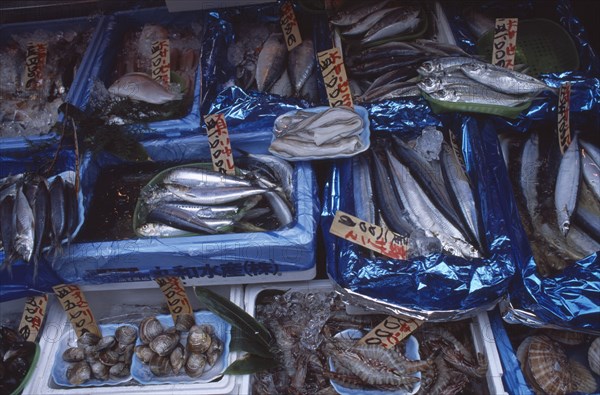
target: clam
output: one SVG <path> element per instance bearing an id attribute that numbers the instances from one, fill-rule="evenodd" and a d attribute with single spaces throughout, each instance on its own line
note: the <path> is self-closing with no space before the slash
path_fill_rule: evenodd
<path id="1" fill-rule="evenodd" d="M 117 328 L 115 332 L 115 337 L 120 346 L 121 345 L 126 346 L 134 343 L 137 337 L 137 330 L 135 327 L 128 325 L 124 325 Z"/>
<path id="2" fill-rule="evenodd" d="M 135 344 L 129 344 L 125 349 L 122 354 L 124 361 L 129 362 L 131 361 L 134 353 Z"/>
<path id="3" fill-rule="evenodd" d="M 180 337 L 177 332 L 171 332 L 169 333 L 163 333 L 159 335 L 152 340 L 149 345 L 152 350 L 156 353 L 161 356 L 168 356 L 175 348 L 179 343 Z"/>
<path id="4" fill-rule="evenodd" d="M 209 348 L 211 344 L 211 334 L 207 330 L 207 326 L 198 326 L 196 325 L 191 327 L 188 334 L 187 343 L 187 347 L 188 351 L 195 353 L 205 353 Z"/>
<path id="5" fill-rule="evenodd" d="M 85 358 L 85 353 L 83 349 L 79 347 L 71 347 L 69 348 L 68 348 L 63 352 L 62 357 L 65 362 L 76 362 L 83 361 Z"/>
<path id="6" fill-rule="evenodd" d="M 119 359 L 119 353 L 113 350 L 105 350 L 100 352 L 99 357 L 99 361 L 108 366 L 112 366 L 118 363 Z"/>
<path id="7" fill-rule="evenodd" d="M 135 353 L 142 363 L 147 364 L 149 363 L 152 358 L 156 353 L 147 345 L 139 345 L 135 347 Z"/>
<path id="8" fill-rule="evenodd" d="M 169 356 L 170 363 L 174 374 L 178 374 L 181 369 L 186 361 L 185 350 L 183 346 L 179 343 L 171 353 Z"/>
<path id="9" fill-rule="evenodd" d="M 566 354 L 561 345 L 544 336 L 537 336 L 531 343 L 528 350 L 527 365 L 537 385 L 547 394 L 566 394 L 571 385 L 568 369 L 568 362 Z"/>
<path id="10" fill-rule="evenodd" d="M 68 367 L 66 372 L 66 376 L 69 382 L 74 385 L 80 385 L 84 383 L 90 379 L 92 375 L 91 369 L 88 363 L 84 361 L 80 361 L 82 362 L 77 362 L 73 364 Z"/>
<path id="11" fill-rule="evenodd" d="M 121 378 L 129 376 L 130 372 L 130 370 L 129 365 L 123 362 L 120 362 L 114 365 L 115 366 L 110 367 L 109 372 L 110 377 L 117 378 Z"/>
<path id="12" fill-rule="evenodd" d="M 586 341 L 587 335 L 583 333 L 579 332 L 565 330 L 551 329 L 547 328 L 543 330 L 543 334 L 547 335 L 549 337 L 553 340 L 557 341 L 562 344 L 569 345 L 578 345 L 583 343 Z"/>
<path id="13" fill-rule="evenodd" d="M 155 353 L 150 361 L 149 365 L 152 373 L 157 376 L 165 376 L 170 375 L 172 371 L 170 361 L 168 357 L 161 356 Z"/>
<path id="14" fill-rule="evenodd" d="M 186 361 L 185 366 L 185 372 L 191 377 L 199 377 L 204 371 L 206 364 L 206 358 L 204 354 L 196 353 L 190 353 Z"/>
<path id="15" fill-rule="evenodd" d="M 569 360 L 569 373 L 571 377 L 571 386 L 569 392 L 585 393 L 587 394 L 596 393 L 598 390 L 598 386 L 595 378 L 592 372 L 585 366 L 581 363 L 577 361 L 573 360 Z"/>
<path id="16" fill-rule="evenodd" d="M 112 348 L 116 343 L 116 340 L 114 336 L 105 336 L 100 339 L 96 345 L 96 349 L 97 351 L 101 351 Z"/>
<path id="17" fill-rule="evenodd" d="M 215 335 L 211 335 L 211 343 L 206 353 L 207 363 L 211 366 L 213 366 L 221 355 L 223 351 L 223 344 L 219 338 Z"/>
<path id="18" fill-rule="evenodd" d="M 600 337 L 597 337 L 591 344 L 588 350 L 588 361 L 590 368 L 595 374 L 600 375 Z"/>
<path id="19" fill-rule="evenodd" d="M 92 374 L 93 377 L 99 380 L 107 380 L 109 377 L 109 366 L 105 365 L 101 362 L 100 361 L 96 361 L 89 364 Z"/>
<path id="20" fill-rule="evenodd" d="M 77 340 L 77 342 L 78 346 L 83 347 L 91 345 L 94 346 L 100 341 L 100 337 L 97 335 L 93 333 L 89 332 L 84 332 Z"/>
<path id="21" fill-rule="evenodd" d="M 191 314 L 182 314 L 177 316 L 175 324 L 175 327 L 178 331 L 183 332 L 189 331 L 191 327 L 195 325 L 195 319 L 193 315 Z"/>
<path id="22" fill-rule="evenodd" d="M 164 329 L 159 320 L 154 317 L 147 317 L 142 320 L 139 326 L 139 335 L 141 340 L 144 344 L 148 344 L 157 336 L 162 333 Z"/>

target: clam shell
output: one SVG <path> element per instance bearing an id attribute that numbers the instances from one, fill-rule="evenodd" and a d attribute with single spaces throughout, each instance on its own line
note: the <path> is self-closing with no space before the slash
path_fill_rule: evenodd
<path id="1" fill-rule="evenodd" d="M 595 378 L 592 372 L 585 366 L 581 363 L 577 361 L 573 360 L 569 360 L 569 373 L 571 377 L 571 386 L 568 392 L 577 392 L 590 394 L 598 391 L 598 386 Z"/>
<path id="2" fill-rule="evenodd" d="M 543 333 L 552 339 L 566 345 L 578 345 L 584 343 L 587 337 L 587 335 L 583 333 L 574 331 L 562 330 L 547 328 L 543 330 Z"/>
<path id="3" fill-rule="evenodd" d="M 135 347 L 135 353 L 142 363 L 147 364 L 151 361 L 152 357 L 156 354 L 148 345 L 139 345 Z"/>
<path id="4" fill-rule="evenodd" d="M 97 351 L 101 351 L 112 348 L 116 343 L 116 341 L 115 337 L 111 335 L 112 336 L 105 336 L 100 339 L 96 345 L 96 349 Z"/>
<path id="5" fill-rule="evenodd" d="M 65 362 L 76 362 L 83 361 L 85 358 L 85 353 L 83 349 L 79 347 L 71 347 L 69 348 L 68 348 L 63 352 L 62 357 Z"/>
<path id="6" fill-rule="evenodd" d="M 172 333 L 163 333 L 157 336 L 151 341 L 149 345 L 152 350 L 156 353 L 161 356 L 168 356 L 175 348 L 179 344 L 180 336 L 176 331 Z"/>
<path id="7" fill-rule="evenodd" d="M 188 357 L 185 364 L 185 370 L 187 374 L 191 377 L 199 377 L 204 371 L 206 364 L 206 358 L 203 354 L 197 353 L 191 353 Z"/>
<path id="8" fill-rule="evenodd" d="M 158 354 L 154 354 L 149 364 L 152 373 L 157 376 L 166 376 L 172 373 L 170 361 L 168 357 L 160 356 Z"/>
<path id="9" fill-rule="evenodd" d="M 124 325 L 117 328 L 115 332 L 115 337 L 119 345 L 126 346 L 135 342 L 137 338 L 137 331 L 135 327 L 128 325 Z"/>
<path id="10" fill-rule="evenodd" d="M 600 375 L 600 337 L 597 337 L 591 344 L 588 350 L 588 361 L 590 368 L 595 374 Z"/>
<path id="11" fill-rule="evenodd" d="M 528 349 L 527 365 L 537 385 L 546 393 L 550 395 L 557 395 L 566 394 L 570 387 L 570 377 L 568 371 L 568 362 L 566 354 L 561 345 L 544 336 L 537 336 L 531 343 Z"/>
<path id="12" fill-rule="evenodd" d="M 94 346 L 100 341 L 100 337 L 97 335 L 93 333 L 89 332 L 84 332 L 77 340 L 77 345 L 81 347 L 88 346 Z"/>
<path id="13" fill-rule="evenodd" d="M 92 372 L 93 377 L 99 380 L 107 380 L 109 377 L 109 371 L 110 367 L 106 365 L 105 365 L 99 361 L 96 361 L 89 364 Z"/>
<path id="14" fill-rule="evenodd" d="M 119 353 L 113 350 L 105 350 L 99 353 L 99 361 L 108 366 L 112 366 L 118 363 L 119 359 Z"/>
<path id="15" fill-rule="evenodd" d="M 90 379 L 92 375 L 91 369 L 88 363 L 83 361 L 72 364 L 68 367 L 66 372 L 66 376 L 69 382 L 74 385 L 80 385 L 84 383 Z"/>
<path id="16" fill-rule="evenodd" d="M 109 373 L 110 376 L 118 379 L 119 378 L 127 377 L 130 373 L 130 370 L 129 365 L 123 362 L 120 362 L 115 365 L 111 367 L 110 366 Z"/>
<path id="17" fill-rule="evenodd" d="M 145 344 L 149 344 L 153 339 L 164 331 L 163 327 L 159 320 L 155 317 L 145 317 L 141 322 L 139 326 L 139 332 L 140 340 Z"/>
<path id="18" fill-rule="evenodd" d="M 195 319 L 193 315 L 191 314 L 180 314 L 182 315 L 178 315 L 175 323 L 175 327 L 178 331 L 185 332 L 189 331 L 191 327 L 195 325 Z"/>
<path id="19" fill-rule="evenodd" d="M 206 353 L 207 362 L 210 366 L 214 365 L 221 355 L 223 351 L 223 344 L 217 336 L 213 334 L 211 337 L 211 343 L 209 348 Z"/>
<path id="20" fill-rule="evenodd" d="M 189 329 L 186 347 L 190 352 L 197 353 L 205 353 L 209 348 L 211 344 L 211 335 L 207 330 L 206 326 L 196 326 L 196 325 Z"/>
<path id="21" fill-rule="evenodd" d="M 169 356 L 170 363 L 174 374 L 178 374 L 184 365 L 186 361 L 186 357 L 185 352 L 183 345 L 178 344 L 176 348 L 173 350 Z"/>

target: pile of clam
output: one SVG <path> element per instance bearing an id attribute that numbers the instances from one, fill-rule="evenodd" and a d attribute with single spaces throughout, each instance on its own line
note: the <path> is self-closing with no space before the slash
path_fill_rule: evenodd
<path id="1" fill-rule="evenodd" d="M 517 356 L 527 382 L 532 386 L 536 393 L 550 394 L 585 393 L 596 393 L 599 387 L 600 377 L 600 337 L 595 338 L 590 344 L 589 336 L 581 333 L 546 329 L 535 335 L 525 338 L 518 347 Z M 587 348 L 587 358 L 576 358 L 576 350 L 584 349 Z"/>
<path id="2" fill-rule="evenodd" d="M 26 340 L 17 332 L 5 326 L 0 326 L 0 394 L 10 394 L 19 386 L 29 370 L 35 355 L 36 349 L 35 343 Z"/>
<path id="3" fill-rule="evenodd" d="M 131 363 L 135 344 L 137 337 L 137 331 L 135 327 L 123 324 L 116 329 L 114 335 L 100 337 L 90 332 L 86 332 L 77 339 L 77 347 L 66 348 L 62 356 L 64 361 L 70 363 L 66 372 L 67 380 L 74 385 L 80 385 L 90 380 L 95 379 L 105 381 L 110 379 L 118 380 L 129 376 Z"/>
<path id="4" fill-rule="evenodd" d="M 165 329 L 159 320 L 154 317 L 147 317 L 140 324 L 139 328 L 141 345 L 136 346 L 135 353 L 142 363 L 148 364 L 152 373 L 156 376 L 164 376 L 177 375 L 183 372 L 193 378 L 200 377 L 206 370 L 214 365 L 223 352 L 223 343 L 215 334 L 214 328 L 208 324 L 196 325 L 192 315 L 179 315 L 175 326 Z M 187 340 L 182 338 L 187 333 Z"/>

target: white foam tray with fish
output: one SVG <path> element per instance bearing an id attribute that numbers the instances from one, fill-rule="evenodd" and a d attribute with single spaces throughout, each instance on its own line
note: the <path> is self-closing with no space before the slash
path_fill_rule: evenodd
<path id="1" fill-rule="evenodd" d="M 89 83 L 86 76 L 89 72 L 90 59 L 94 57 L 103 27 L 107 19 L 101 16 L 3 24 L 0 28 L 0 67 L 2 79 L 1 89 L 3 93 L 2 118 L 0 128 L 0 152 L 3 156 L 10 153 L 21 154 L 50 143 L 57 142 L 60 136 L 50 130 L 54 123 L 62 119 L 62 115 L 58 115 L 57 108 L 63 101 L 77 106 L 82 104 L 80 93 Z M 20 49 L 16 42 L 22 46 L 30 40 L 54 40 L 48 44 L 47 62 L 44 72 L 45 85 L 52 84 L 55 88 L 44 87 L 49 90 L 48 95 L 56 96 L 55 100 L 44 100 L 42 108 L 38 109 L 35 98 L 37 91 L 33 91 L 28 97 L 21 92 L 15 95 L 14 100 L 22 99 L 19 108 L 11 107 L 13 90 L 21 84 L 20 77 L 26 75 L 20 71 L 25 69 L 25 48 Z M 73 48 L 68 55 L 61 52 L 64 48 L 58 49 L 58 40 L 62 45 L 72 42 L 85 32 L 89 32 L 89 38 L 79 57 Z M 10 125 L 23 129 L 18 135 L 14 133 L 7 134 Z M 22 64 L 15 63 L 22 58 Z M 23 117 L 22 121 L 17 121 L 18 117 Z"/>
<path id="2" fill-rule="evenodd" d="M 23 391 L 23 395 L 53 394 L 60 395 L 74 394 L 81 395 L 106 394 L 139 395 L 151 394 L 166 395 L 177 393 L 183 395 L 205 394 L 209 395 L 230 394 L 241 382 L 241 377 L 228 375 L 212 382 L 159 383 L 150 385 L 141 384 L 133 379 L 118 385 L 73 386 L 69 387 L 58 385 L 52 377 L 56 357 L 60 357 L 59 348 L 63 346 L 62 340 L 73 334 L 72 327 L 60 305 L 54 302 L 48 310 L 46 322 L 40 337 L 40 344 L 42 351 L 40 359 L 48 362 L 38 366 L 32 378 Z M 113 286 L 101 291 L 95 291 L 82 286 L 97 323 L 102 326 L 118 323 L 128 323 L 136 326 L 143 318 L 167 313 L 166 299 L 158 288 L 150 289 L 138 289 L 134 286 L 123 289 Z M 237 305 L 243 307 L 243 288 L 239 286 L 216 286 L 209 289 L 227 298 Z M 227 366 L 240 357 L 238 352 L 231 352 L 221 359 L 222 366 Z M 191 288 L 185 288 L 192 307 L 196 311 L 201 307 Z"/>
<path id="3" fill-rule="evenodd" d="M 481 313 L 471 319 L 469 325 L 471 332 L 475 352 L 484 354 L 488 362 L 488 368 L 486 374 L 487 389 L 491 395 L 507 395 L 502 380 L 503 372 L 494 338 L 488 318 L 486 313 Z M 254 317 L 256 313 L 256 302 L 260 293 L 264 291 L 280 291 L 283 293 L 287 291 L 316 292 L 331 292 L 335 289 L 330 280 L 313 280 L 274 284 L 256 284 L 246 286 L 244 297 L 244 303 L 246 312 Z M 236 395 L 247 395 L 252 394 L 252 375 L 246 375 L 242 377 L 241 384 L 237 389 Z M 346 310 L 349 315 L 377 314 L 378 312 L 365 310 L 348 303 Z"/>

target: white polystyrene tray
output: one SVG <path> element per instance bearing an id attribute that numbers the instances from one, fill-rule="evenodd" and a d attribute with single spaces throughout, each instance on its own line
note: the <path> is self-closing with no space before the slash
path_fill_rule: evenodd
<path id="1" fill-rule="evenodd" d="M 487 314 L 485 312 L 477 315 L 472 321 L 470 325 L 475 351 L 484 354 L 488 361 L 488 370 L 486 373 L 486 380 L 490 395 L 508 395 L 504 388 L 502 380 L 503 372 L 495 342 Z M 244 301 L 246 312 L 253 316 L 255 315 L 255 307 L 256 299 L 259 293 L 267 289 L 272 289 L 285 291 L 289 290 L 318 291 L 333 291 L 333 286 L 329 280 L 315 280 L 290 283 L 264 284 L 248 285 L 245 292 Z M 241 395 L 251 395 L 251 375 L 242 376 L 242 381 L 236 394 Z M 359 309 L 351 309 L 357 314 L 366 312 L 360 312 Z"/>
<path id="2" fill-rule="evenodd" d="M 61 306 L 57 303 L 53 303 L 50 307 L 40 342 L 41 350 L 40 361 L 46 362 L 40 363 L 29 383 L 23 391 L 23 395 L 91 395 L 98 394 L 149 395 L 173 395 L 199 395 L 206 394 L 211 395 L 230 394 L 240 386 L 241 380 L 239 376 L 224 375 L 220 381 L 208 383 L 140 385 L 134 382 L 130 382 L 117 386 L 89 387 L 58 387 L 53 382 L 51 374 L 54 359 L 61 336 L 72 328 Z M 86 297 L 91 307 L 97 322 L 102 323 L 110 318 L 118 320 L 119 311 L 125 304 L 127 309 L 137 306 L 137 311 L 125 310 L 130 314 L 137 312 L 144 314 L 145 309 L 152 310 L 167 302 L 157 285 L 154 289 L 124 289 L 114 285 L 112 290 L 96 291 L 88 291 L 84 289 Z M 221 286 L 209 288 L 226 297 L 242 308 L 244 294 L 242 286 Z M 187 288 L 188 296 L 195 311 L 199 308 L 199 303 L 191 288 Z M 230 352 L 228 360 L 228 365 L 239 357 L 239 352 Z"/>

